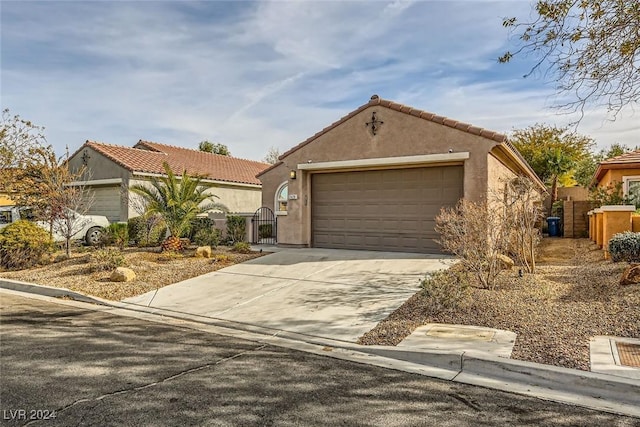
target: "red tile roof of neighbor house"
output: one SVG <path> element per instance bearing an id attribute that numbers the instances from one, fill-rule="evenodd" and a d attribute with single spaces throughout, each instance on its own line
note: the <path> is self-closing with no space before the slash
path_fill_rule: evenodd
<path id="1" fill-rule="evenodd" d="M 522 162 L 528 170 L 529 174 L 537 180 L 540 185 L 544 186 L 535 173 L 517 150 L 508 140 L 506 135 L 501 133 L 489 130 L 432 113 L 417 109 L 387 100 L 381 98 L 377 95 L 373 95 L 368 103 L 365 104 L 323 129 L 279 156 L 280 160 L 308 144 L 319 137 L 340 125 L 371 106 L 379 105 L 426 120 L 486 138 L 500 143 L 504 143 L 513 156 Z M 259 173 L 261 175 L 282 163 L 279 162 Z"/>
<path id="2" fill-rule="evenodd" d="M 592 184 L 597 184 L 603 177 L 607 170 L 614 169 L 636 168 L 640 168 L 640 150 L 635 150 L 600 162 L 592 180 Z"/>
<path id="3" fill-rule="evenodd" d="M 220 181 L 260 185 L 262 183 L 255 176 L 270 165 L 265 163 L 204 152 L 196 150 L 140 140 L 134 147 L 127 147 L 90 141 L 86 141 L 84 145 L 90 147 L 129 171 L 159 174 L 164 174 L 163 162 L 167 162 L 169 166 L 176 174 L 181 174 L 185 169 L 188 175 L 198 175 L 208 179 Z"/>

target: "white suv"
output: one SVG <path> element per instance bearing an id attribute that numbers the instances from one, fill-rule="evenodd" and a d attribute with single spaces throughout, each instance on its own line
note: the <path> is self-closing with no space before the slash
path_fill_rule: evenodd
<path id="1" fill-rule="evenodd" d="M 103 229 L 109 226 L 109 221 L 105 216 L 93 215 L 82 215 L 76 212 L 72 211 L 70 217 L 74 218 L 74 229 L 80 229 L 72 237 L 73 240 L 82 240 L 88 245 L 98 245 L 103 234 Z M 14 206 L 0 206 L 0 229 L 20 219 L 33 220 L 30 208 L 21 208 Z M 53 237 L 54 241 L 59 242 L 65 241 L 65 237 L 54 230 Z M 49 231 L 49 223 L 45 221 L 35 221 L 39 226 Z"/>

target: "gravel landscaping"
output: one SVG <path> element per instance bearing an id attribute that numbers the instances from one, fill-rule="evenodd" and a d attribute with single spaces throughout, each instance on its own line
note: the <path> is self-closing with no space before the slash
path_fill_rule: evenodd
<path id="1" fill-rule="evenodd" d="M 360 344 L 396 345 L 419 326 L 428 323 L 442 323 L 472 325 L 509 330 L 518 334 L 511 358 L 589 371 L 589 339 L 596 335 L 609 335 L 640 338 L 640 285 L 621 286 L 618 281 L 627 263 L 614 263 L 604 260 L 602 253 L 588 239 L 546 239 L 541 243 L 538 272 L 534 275 L 526 274 L 520 279 L 517 269 L 503 274 L 496 290 L 484 290 L 472 287 L 469 298 L 460 309 L 434 314 L 429 309 L 429 302 L 418 292 L 386 319 L 360 338 Z"/>
<path id="2" fill-rule="evenodd" d="M 129 282 L 113 282 L 108 279 L 112 270 L 97 270 L 91 259 L 91 249 L 84 249 L 85 253 L 74 253 L 70 259 L 27 270 L 0 273 L 0 277 L 56 287 L 62 287 L 85 294 L 111 300 L 120 300 L 145 293 L 152 290 L 255 258 L 264 255 L 256 252 L 245 254 L 231 252 L 227 247 L 219 247 L 213 251 L 211 258 L 194 258 L 194 249 L 187 250 L 181 256 L 162 254 L 156 249 L 125 249 L 123 252 L 126 262 L 125 266 L 135 271 L 136 279 Z"/>

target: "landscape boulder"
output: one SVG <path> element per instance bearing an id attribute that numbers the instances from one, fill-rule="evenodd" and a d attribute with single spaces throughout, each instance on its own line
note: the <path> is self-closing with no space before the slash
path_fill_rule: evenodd
<path id="1" fill-rule="evenodd" d="M 624 285 L 639 284 L 640 282 L 640 264 L 630 264 L 624 271 L 620 280 L 620 285 Z"/>
<path id="2" fill-rule="evenodd" d="M 212 252 L 212 248 L 209 246 L 201 246 L 196 249 L 195 255 L 196 257 L 211 258 Z"/>
<path id="3" fill-rule="evenodd" d="M 127 282 L 135 280 L 136 276 L 134 271 L 128 268 L 122 267 L 118 267 L 110 274 L 110 280 L 116 282 Z"/>
<path id="4" fill-rule="evenodd" d="M 513 260 L 509 257 L 505 255 L 499 254 L 497 257 L 500 267 L 500 269 L 505 270 L 510 270 L 515 264 Z"/>

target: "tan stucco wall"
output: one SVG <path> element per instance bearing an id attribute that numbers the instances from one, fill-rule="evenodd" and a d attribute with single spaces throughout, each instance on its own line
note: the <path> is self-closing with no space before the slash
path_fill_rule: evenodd
<path id="1" fill-rule="evenodd" d="M 608 244 L 610 239 L 616 234 L 632 230 L 632 211 L 608 211 L 603 209 L 602 220 L 603 233 L 602 242 L 603 248 L 605 252 L 605 258 L 609 259 Z"/>
<path id="2" fill-rule="evenodd" d="M 228 208 L 230 213 L 254 213 L 261 205 L 261 189 L 257 188 L 220 184 L 216 184 L 205 191 L 219 197 L 212 200 L 212 201 L 224 204 Z M 130 185 L 149 185 L 149 180 L 142 177 L 136 177 L 130 180 Z M 135 200 L 130 200 L 130 205 L 128 208 L 128 219 L 140 215 L 133 206 Z M 129 198 L 131 199 L 139 196 L 134 195 Z M 206 182 L 204 185 L 209 186 Z"/>
<path id="3" fill-rule="evenodd" d="M 94 191 L 93 197 L 95 198 L 95 191 L 105 192 L 105 187 L 110 187 L 111 198 L 114 203 L 120 203 L 119 215 L 114 214 L 115 208 L 105 212 L 98 206 L 93 205 L 89 207 L 88 212 L 90 214 L 107 216 L 110 221 L 126 221 L 128 217 L 128 207 L 125 198 L 121 197 L 120 185 L 128 183 L 130 176 L 129 171 L 90 147 L 84 147 L 69 159 L 69 166 L 71 171 L 75 172 L 85 168 L 85 173 L 81 179 L 90 181 L 110 179 L 121 179 L 121 184 L 103 184 L 99 185 L 87 184 L 85 187 L 88 192 Z M 86 151 L 88 158 L 85 166 L 82 157 Z"/>
<path id="4" fill-rule="evenodd" d="M 278 217 L 278 244 L 310 245 L 311 211 L 310 177 L 312 173 L 296 169 L 298 164 L 337 161 L 448 153 L 450 149 L 454 152 L 469 152 L 469 159 L 463 162 L 465 167 L 464 182 L 464 198 L 477 201 L 486 196 L 489 177 L 487 156 L 490 150 L 497 142 L 380 106 L 373 106 L 368 108 L 336 127 L 321 135 L 310 143 L 285 157 L 282 164 L 260 176 L 263 186 L 263 205 L 273 209 L 275 192 L 278 187 L 288 176 L 290 170 L 297 170 L 297 180 L 290 180 L 289 195 L 296 194 L 298 199 L 289 201 L 288 215 Z M 378 120 L 384 121 L 374 137 L 365 125 L 375 110 Z"/>
<path id="5" fill-rule="evenodd" d="M 490 153 L 487 157 L 487 171 L 488 175 L 487 184 L 488 194 L 489 200 L 496 199 L 501 200 L 504 192 L 505 184 L 518 176 L 516 174 Z"/>
<path id="6" fill-rule="evenodd" d="M 94 150 L 90 147 L 85 147 L 69 159 L 70 171 L 76 171 L 81 169 L 83 165 L 82 157 L 85 151 L 86 151 L 89 157 L 86 166 L 87 174 L 84 179 L 95 180 L 121 178 L 125 181 L 129 180 L 130 172 L 113 161 Z"/>
<path id="7" fill-rule="evenodd" d="M 261 205 L 261 201 L 262 195 L 261 188 L 245 187 L 232 186 L 230 185 L 217 184 L 207 190 L 207 194 L 214 194 L 219 197 L 213 200 L 223 204 L 233 213 L 254 213 Z"/>
<path id="8" fill-rule="evenodd" d="M 605 187 L 610 184 L 613 184 L 618 182 L 622 182 L 624 176 L 640 176 L 640 169 L 611 169 L 606 172 L 603 177 L 598 184 L 599 187 Z"/>

